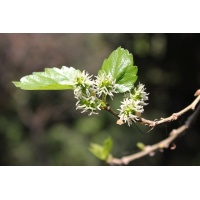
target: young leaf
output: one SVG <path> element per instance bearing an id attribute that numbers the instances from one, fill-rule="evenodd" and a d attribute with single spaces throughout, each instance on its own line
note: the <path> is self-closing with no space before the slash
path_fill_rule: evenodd
<path id="1" fill-rule="evenodd" d="M 106 160 L 112 149 L 113 143 L 113 142 L 111 137 L 110 137 L 105 140 L 104 141 L 104 146 L 103 147 L 104 153 L 106 156 Z"/>
<path id="2" fill-rule="evenodd" d="M 105 140 L 104 141 L 103 146 L 102 146 L 98 144 L 92 143 L 89 150 L 90 150 L 92 154 L 93 154 L 97 157 L 102 160 L 107 160 L 108 156 L 109 156 L 112 149 L 112 146 L 113 142 L 111 137 L 110 137 Z"/>
<path id="3" fill-rule="evenodd" d="M 133 88 L 135 83 L 137 79 L 137 74 L 136 76 L 138 69 L 136 68 L 138 67 L 133 65 L 134 63 L 132 54 L 129 53 L 128 50 L 124 50 L 123 48 L 119 47 L 114 51 L 112 52 L 110 56 L 106 59 L 104 61 L 101 69 L 99 72 L 100 74 L 100 71 L 105 71 L 107 75 L 108 74 L 110 73 L 116 80 L 116 84 L 118 84 L 117 89 L 118 92 L 122 93 L 127 91 Z"/>
<path id="4" fill-rule="evenodd" d="M 134 74 L 137 74 L 138 69 L 137 66 L 128 66 L 125 71 L 124 75 L 120 77 L 122 78 L 117 81 L 117 87 L 116 89 L 117 91 L 122 93 L 127 91 L 133 88 L 134 84 L 136 81 L 138 77 Z"/>
<path id="5" fill-rule="evenodd" d="M 105 156 L 103 152 L 103 147 L 100 145 L 93 143 L 91 143 L 90 148 L 89 147 L 90 152 L 98 158 L 102 160 L 105 160 Z"/>
<path id="6" fill-rule="evenodd" d="M 76 71 L 80 71 L 78 70 L 77 70 L 72 67 L 66 67 L 64 66 L 60 69 L 55 67 L 53 68 L 46 68 L 44 72 L 35 72 L 31 75 L 29 75 L 25 76 L 20 79 L 20 82 L 13 81 L 16 87 L 20 87 L 21 89 L 28 90 L 58 90 L 73 89 L 73 84 L 75 77 Z"/>
<path id="7" fill-rule="evenodd" d="M 144 150 L 145 148 L 145 144 L 144 144 L 140 142 L 139 142 L 136 144 L 137 146 L 140 150 Z"/>

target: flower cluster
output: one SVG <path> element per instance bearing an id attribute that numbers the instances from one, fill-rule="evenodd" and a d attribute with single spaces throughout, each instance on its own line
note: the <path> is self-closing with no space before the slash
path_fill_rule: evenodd
<path id="1" fill-rule="evenodd" d="M 112 99 L 113 96 L 113 93 L 117 93 L 116 90 L 116 85 L 115 83 L 116 81 L 109 72 L 109 74 L 106 74 L 103 70 L 102 73 L 101 71 L 97 77 L 96 75 L 95 87 L 94 85 L 95 89 L 95 90 L 98 96 L 99 97 L 103 95 L 105 96 L 109 95 Z"/>
<path id="2" fill-rule="evenodd" d="M 92 76 L 88 76 L 90 75 L 84 71 L 83 72 L 79 71 L 77 71 L 75 76 L 74 85 L 74 89 L 75 87 L 74 92 L 75 98 L 79 100 L 84 96 L 88 96 L 89 97 L 91 92 L 91 88 L 94 83 L 93 84 L 93 80 L 91 80 Z"/>
<path id="3" fill-rule="evenodd" d="M 74 94 L 76 99 L 78 100 L 76 104 L 76 109 L 78 109 L 82 110 L 82 113 L 89 111 L 89 115 L 96 114 L 98 114 L 97 110 L 101 110 L 104 106 L 105 108 L 105 102 L 99 99 L 100 97 L 105 98 L 108 94 L 112 99 L 113 93 L 116 93 L 115 86 L 115 81 L 111 75 L 112 74 L 108 74 L 108 75 L 104 72 L 100 72 L 98 76 L 96 76 L 96 80 L 92 80 L 92 76 L 88 76 L 90 75 L 84 71 L 83 72 L 79 71 L 77 71 L 75 77 L 73 85 L 74 85 Z"/>
<path id="4" fill-rule="evenodd" d="M 144 110 L 143 107 L 144 106 L 148 104 L 144 102 L 147 100 L 148 100 L 148 95 L 145 91 L 144 85 L 143 84 L 139 84 L 138 86 L 133 89 L 133 90 L 126 94 L 124 100 L 121 102 L 122 104 L 118 110 L 120 111 L 119 116 L 121 121 L 125 122 L 125 123 L 127 122 L 129 126 L 134 122 L 138 120 L 138 118 Z"/>
<path id="5" fill-rule="evenodd" d="M 104 108 L 106 103 L 106 96 L 113 97 L 113 93 L 117 93 L 116 88 L 116 81 L 109 72 L 107 75 L 106 72 L 102 71 L 99 73 L 95 80 L 92 79 L 92 76 L 88 76 L 90 75 L 84 71 L 77 71 L 75 76 L 73 86 L 74 84 L 74 94 L 76 99 L 78 100 L 76 104 L 76 109 L 80 109 L 83 113 L 88 111 L 90 115 L 94 114 L 98 114 L 98 111 Z M 120 120 L 126 123 L 127 122 L 129 126 L 138 119 L 138 118 L 144 110 L 143 107 L 148 104 L 144 101 L 148 101 L 148 95 L 145 91 L 145 88 L 143 84 L 140 84 L 132 90 L 125 94 L 124 100 L 121 103 L 120 109 L 117 109 L 120 111 L 119 116 Z"/>
<path id="6" fill-rule="evenodd" d="M 75 76 L 74 85 L 74 94 L 76 99 L 78 100 L 76 104 L 76 109 L 78 109 L 82 110 L 82 114 L 84 112 L 90 111 L 89 115 L 95 114 L 99 114 L 97 112 L 97 110 L 100 110 L 100 107 L 101 105 L 98 99 L 96 98 L 94 88 L 93 89 L 94 81 L 90 78 L 92 78 L 92 76 L 88 76 L 90 75 L 84 71 L 83 72 L 77 71 Z"/>
<path id="7" fill-rule="evenodd" d="M 96 114 L 98 114 L 97 110 L 101 110 L 101 104 L 99 100 L 99 99 L 94 96 L 86 97 L 83 96 L 80 100 L 77 101 L 76 106 L 77 106 L 76 109 L 80 109 L 82 110 L 81 114 L 82 113 L 89 111 L 90 112 L 89 115 Z"/>
<path id="8" fill-rule="evenodd" d="M 131 96 L 127 96 L 136 101 L 138 100 L 140 101 L 140 105 L 144 106 L 148 104 L 144 102 L 148 100 L 148 93 L 145 92 L 146 89 L 143 84 L 139 84 L 139 85 L 135 87 L 131 93 L 128 94 Z"/>

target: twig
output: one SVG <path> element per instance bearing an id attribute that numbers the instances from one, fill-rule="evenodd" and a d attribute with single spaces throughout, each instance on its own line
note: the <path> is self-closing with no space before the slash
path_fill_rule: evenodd
<path id="1" fill-rule="evenodd" d="M 150 154 L 151 152 L 155 152 L 157 150 L 165 148 L 168 148 L 171 142 L 173 141 L 182 133 L 188 128 L 186 127 L 188 126 L 184 125 L 179 128 L 174 130 L 171 132 L 169 137 L 164 140 L 160 141 L 160 142 L 150 146 L 145 146 L 144 150 L 143 150 L 139 152 L 128 156 L 124 156 L 124 157 L 117 159 L 119 158 L 115 158 L 111 156 L 110 156 L 107 162 L 109 164 L 122 165 L 126 165 L 130 162 L 137 159 Z"/>
<path id="2" fill-rule="evenodd" d="M 154 121 L 148 120 L 144 118 L 140 118 L 138 121 L 138 123 L 144 124 L 150 126 L 150 127 L 154 127 L 160 124 L 167 123 L 165 122 L 170 122 L 176 120 L 182 115 L 190 110 L 194 110 L 196 106 L 200 100 L 200 89 L 198 90 L 197 90 L 194 96 L 197 96 L 195 100 L 188 106 L 180 111 L 176 113 L 174 113 L 170 116 L 166 118 L 161 118 L 161 119 L 156 121 L 156 120 Z"/>
<path id="3" fill-rule="evenodd" d="M 190 117 L 188 117 L 187 122 L 186 120 L 185 124 L 178 128 L 171 131 L 168 138 L 165 139 L 153 145 L 149 146 L 145 146 L 143 150 L 137 153 L 127 156 L 125 156 L 121 158 L 115 158 L 110 155 L 110 156 L 107 161 L 108 164 L 122 165 L 126 165 L 130 162 L 137 159 L 150 154 L 160 149 L 167 148 L 169 147 L 171 143 L 187 129 L 191 127 L 198 117 L 200 113 L 200 104 Z M 178 113 L 178 114 L 186 112 L 187 110 L 194 109 L 195 107 L 199 100 L 199 99 L 200 98 L 196 98 L 194 102 L 187 107 Z M 196 100 L 198 99 L 198 101 Z"/>
<path id="4" fill-rule="evenodd" d="M 176 120 L 182 115 L 190 110 L 194 110 L 196 106 L 200 100 L 200 89 L 199 89 L 195 92 L 194 96 L 197 96 L 195 100 L 189 105 L 187 107 L 176 113 L 174 113 L 170 116 L 165 118 L 161 118 L 160 120 L 154 120 L 154 121 L 143 118 L 138 118 L 137 122 L 141 124 L 143 124 L 152 128 L 149 130 L 151 130 L 158 125 L 168 122 L 174 121 Z M 115 122 L 119 125 L 121 125 L 125 123 L 121 120 L 119 118 L 118 114 L 113 111 L 108 103 L 106 104 L 105 110 L 112 114 L 114 116 L 118 118 L 117 122 Z"/>
<path id="5" fill-rule="evenodd" d="M 119 119 L 119 118 L 118 114 L 113 111 L 108 103 L 107 104 L 105 108 L 106 112 L 107 111 Z"/>

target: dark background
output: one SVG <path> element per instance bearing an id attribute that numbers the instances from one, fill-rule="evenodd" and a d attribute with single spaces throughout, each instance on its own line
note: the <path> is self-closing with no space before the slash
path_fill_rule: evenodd
<path id="1" fill-rule="evenodd" d="M 88 149 L 91 142 L 101 143 L 107 136 L 112 136 L 114 143 L 113 155 L 118 158 L 138 151 L 135 143 L 142 142 L 149 145 L 167 137 L 169 132 L 174 128 L 181 126 L 191 112 L 187 113 L 177 121 L 160 126 L 147 134 L 148 128 L 140 125 L 128 127 L 127 125 L 118 126 L 114 117 L 103 111 L 97 116 L 88 117 L 87 114 L 80 114 L 75 107 L 76 100 L 74 99 L 72 91 L 24 91 L 17 88 L 10 81 L 17 81 L 23 76 L 30 74 L 35 71 L 42 71 L 47 67 L 73 66 L 78 69 L 85 70 L 91 74 L 96 75 L 104 60 L 119 46 L 129 50 L 133 55 L 135 64 L 138 68 L 138 82 L 145 84 L 149 95 L 149 104 L 145 109 L 143 117 L 153 120 L 168 116 L 182 109 L 193 101 L 195 91 L 199 88 L 200 82 L 200 34 L 160 34 L 155 34 L 0 34 L 0 165 L 106 165 L 91 154 Z M 173 150 L 166 150 L 162 153 L 158 151 L 153 157 L 147 156 L 130 163 L 130 165 L 200 165 L 200 122 L 199 118 L 195 125 L 176 141 L 177 148 Z M 118 94 L 114 101 L 109 103 L 116 109 L 122 97 Z"/>

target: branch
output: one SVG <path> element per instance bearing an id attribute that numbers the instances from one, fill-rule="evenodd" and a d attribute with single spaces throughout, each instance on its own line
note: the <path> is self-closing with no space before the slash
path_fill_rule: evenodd
<path id="1" fill-rule="evenodd" d="M 108 111 L 110 113 L 114 116 L 118 118 L 119 120 L 119 118 L 118 114 L 113 111 L 108 103 L 107 104 L 104 110 Z"/>
<path id="2" fill-rule="evenodd" d="M 149 120 L 142 118 L 141 117 L 138 121 L 138 123 L 144 124 L 148 126 L 153 128 L 158 125 L 161 124 L 168 122 L 170 122 L 176 120 L 182 115 L 190 110 L 194 110 L 196 106 L 200 100 L 200 88 L 199 91 L 198 89 L 194 95 L 195 96 L 197 96 L 195 100 L 188 106 L 180 111 L 176 113 L 174 113 L 170 116 L 166 118 L 160 118 L 162 119 L 155 121 L 157 120 L 153 121 Z"/>
<path id="3" fill-rule="evenodd" d="M 137 122 L 141 124 L 143 124 L 147 126 L 152 127 L 152 129 L 156 126 L 160 124 L 177 120 L 179 117 L 190 110 L 194 110 L 196 106 L 200 100 L 200 89 L 198 89 L 194 95 L 195 96 L 197 96 L 195 100 L 188 106 L 180 111 L 176 113 L 174 113 L 170 116 L 166 118 L 162 118 L 159 120 L 154 120 L 154 121 L 143 118 L 139 118 Z M 106 105 L 108 106 L 104 109 L 106 110 L 119 119 L 117 121 L 116 123 L 119 125 L 121 125 L 125 123 L 121 120 L 120 120 L 118 115 L 111 109 L 109 105 Z"/>
<path id="4" fill-rule="evenodd" d="M 145 146 L 143 150 L 137 153 L 127 156 L 125 156 L 119 159 L 118 158 L 110 157 L 109 158 L 107 162 L 109 164 L 122 165 L 126 165 L 130 162 L 134 160 L 138 159 L 142 157 L 150 154 L 151 153 L 156 151 L 157 150 L 165 148 L 168 148 L 172 141 L 173 141 L 182 133 L 188 128 L 186 125 L 184 125 L 179 128 L 172 131 L 171 132 L 169 137 L 164 140 L 160 141 L 160 142 L 150 146 Z"/>
<path id="5" fill-rule="evenodd" d="M 189 116 L 185 123 L 185 124 L 178 128 L 171 131 L 168 138 L 165 139 L 153 145 L 149 146 L 149 145 L 144 147 L 143 150 L 137 153 L 127 156 L 125 156 L 121 158 L 114 158 L 111 154 L 107 161 L 108 164 L 117 165 L 126 165 L 130 162 L 137 159 L 155 152 L 155 151 L 165 149 L 163 148 L 168 148 L 173 141 L 179 136 L 187 129 L 189 129 L 196 120 L 198 117 L 200 113 L 200 105 L 199 105 L 192 115 Z M 196 90 L 198 91 L 195 94 L 197 97 L 191 104 L 184 109 L 180 111 L 177 113 L 171 114 L 173 115 L 169 117 L 156 122 L 156 125 L 153 126 L 166 122 L 169 122 L 177 119 L 179 116 L 191 109 L 194 110 L 196 106 L 200 99 L 200 90 Z M 175 116 L 178 117 L 175 119 L 174 115 Z M 148 123 L 150 120 L 147 120 Z M 150 125 L 149 123 L 147 124 Z"/>

